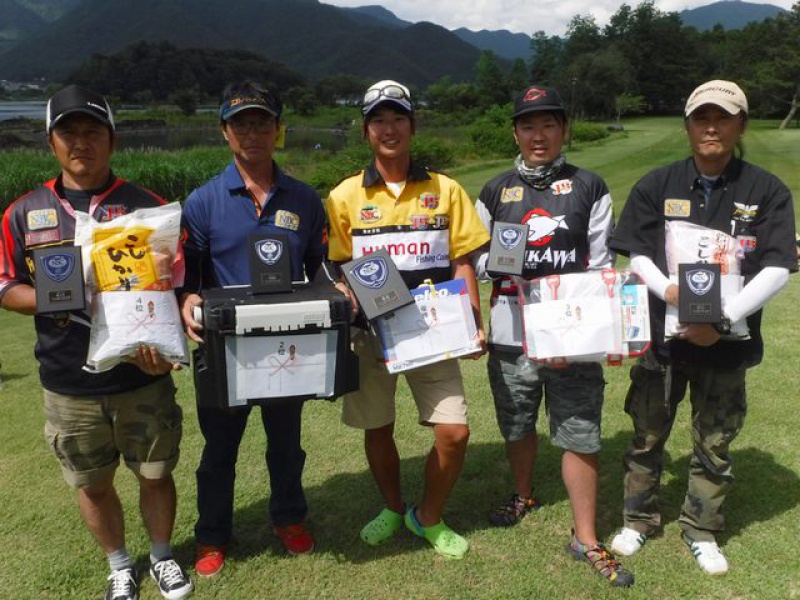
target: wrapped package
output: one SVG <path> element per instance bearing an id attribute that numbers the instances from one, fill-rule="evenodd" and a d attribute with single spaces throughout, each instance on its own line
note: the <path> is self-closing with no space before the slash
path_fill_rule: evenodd
<path id="1" fill-rule="evenodd" d="M 605 362 L 618 365 L 623 357 L 641 355 L 650 345 L 649 310 L 646 287 L 632 272 L 603 269 L 588 272 L 548 276 L 527 280 L 516 278 L 523 323 L 523 348 L 527 357 L 539 361 L 557 364 L 567 362 Z"/>
<path id="2" fill-rule="evenodd" d="M 415 302 L 374 320 L 373 324 L 381 342 L 386 368 L 391 373 L 397 373 L 445 360 L 479 352 L 481 348 L 477 335 L 477 329 L 466 284 L 463 278 L 435 284 L 428 284 L 410 290 Z"/>
<path id="3" fill-rule="evenodd" d="M 76 212 L 75 244 L 81 247 L 85 280 L 90 296 L 91 336 L 85 369 L 94 372 L 108 371 L 128 356 L 133 356 L 140 344 L 156 347 L 166 361 L 188 364 L 188 349 L 183 333 L 179 309 L 173 288 L 183 284 L 183 264 L 179 246 L 181 206 L 173 203 L 151 208 L 141 209 L 107 222 L 97 222 L 86 213 Z"/>
<path id="4" fill-rule="evenodd" d="M 682 221 L 666 221 L 665 228 L 666 254 L 669 279 L 677 285 L 678 281 L 679 265 L 701 263 L 720 265 L 721 296 L 723 310 L 726 303 L 742 290 L 743 280 L 740 270 L 740 262 L 742 251 L 736 238 L 717 230 Z M 665 339 L 671 339 L 676 334 L 679 323 L 678 308 L 668 304 L 665 319 Z M 749 339 L 749 331 L 745 318 L 732 324 L 730 333 L 722 336 L 727 339 Z"/>

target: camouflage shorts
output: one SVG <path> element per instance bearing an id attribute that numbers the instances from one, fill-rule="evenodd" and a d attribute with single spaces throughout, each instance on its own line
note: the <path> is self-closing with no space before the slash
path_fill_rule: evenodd
<path id="1" fill-rule="evenodd" d="M 553 444 L 563 449 L 585 454 L 592 454 L 600 452 L 600 437 L 601 413 L 605 383 L 601 366 L 597 364 L 574 364 L 564 368 L 535 367 L 529 370 L 521 369 L 517 362 L 517 354 L 493 350 L 489 355 L 488 364 L 489 379 L 494 399 L 498 424 L 502 435 L 508 441 L 518 441 L 535 431 L 539 408 L 544 397 L 550 421 L 550 437 Z"/>
<path id="2" fill-rule="evenodd" d="M 130 469 L 146 479 L 159 479 L 171 473 L 177 463 L 182 432 L 182 411 L 175 401 L 176 390 L 171 377 L 166 376 L 153 383 L 129 392 L 102 396 L 66 396 L 45 389 L 44 400 L 46 418 L 45 436 L 60 463 L 65 481 L 73 487 L 85 487 L 104 480 L 117 468 L 121 454 Z"/>

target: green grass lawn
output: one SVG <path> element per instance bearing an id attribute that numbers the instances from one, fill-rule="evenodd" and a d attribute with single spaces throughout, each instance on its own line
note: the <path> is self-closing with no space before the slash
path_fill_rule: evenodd
<path id="1" fill-rule="evenodd" d="M 800 344 L 797 307 L 800 302 L 800 280 L 794 276 L 787 289 L 768 306 L 764 326 L 767 348 L 765 363 L 749 372 L 749 412 L 745 428 L 733 447 L 737 480 L 727 504 L 728 531 L 720 540 L 732 566 L 729 575 L 718 579 L 703 575 L 682 543 L 676 521 L 684 493 L 690 446 L 686 406 L 682 406 L 668 450 L 662 497 L 666 531 L 624 564 L 637 575 L 633 589 L 617 590 L 563 553 L 571 522 L 569 505 L 559 474 L 559 452 L 546 441 L 546 418 L 540 418 L 541 450 L 534 485 L 544 508 L 513 530 L 489 529 L 485 513 L 512 490 L 485 372 L 485 360 L 462 362 L 470 406 L 472 435 L 465 467 L 445 513 L 448 523 L 468 537 L 473 547 L 465 560 L 453 562 L 438 558 L 422 541 L 405 532 L 378 550 L 366 547 L 358 538 L 358 529 L 381 508 L 380 499 L 365 465 L 361 434 L 339 423 L 340 404 L 316 401 L 305 404 L 303 437 L 308 454 L 305 481 L 318 550 L 311 557 L 285 557 L 267 521 L 268 486 L 263 458 L 264 435 L 254 417 L 241 447 L 236 495 L 235 542 L 228 566 L 216 579 L 197 581 L 196 597 L 228 599 L 295 598 L 504 598 L 769 599 L 800 598 L 796 543 L 800 536 L 800 450 L 797 443 L 798 362 L 793 353 Z M 2 376 L 0 442 L 0 546 L 5 549 L 0 574 L 0 599 L 100 598 L 107 570 L 104 557 L 81 523 L 74 495 L 63 482 L 56 461 L 44 442 L 42 400 L 33 353 L 34 334 L 31 319 L 0 311 Z M 687 154 L 680 119 L 650 119 L 627 122 L 626 135 L 570 152 L 570 160 L 601 173 L 609 183 L 619 211 L 633 182 L 649 169 Z M 628 368 L 607 368 L 598 525 L 600 537 L 609 538 L 621 524 L 622 478 L 621 457 L 630 436 L 630 422 L 622 410 Z M 181 460 L 175 474 L 180 496 L 174 542 L 180 561 L 192 563 L 195 484 L 194 473 L 203 444 L 196 422 L 191 374 L 183 370 L 176 377 L 185 417 Z M 749 156 L 781 176 L 800 198 L 800 130 L 783 132 L 754 128 L 746 136 Z M 419 498 L 423 459 L 431 441 L 430 431 L 416 425 L 413 403 L 404 384 L 399 395 L 397 432 L 406 498 L 412 502 Z M 149 547 L 138 516 L 133 476 L 123 468 L 116 477 L 128 519 L 128 548 L 144 563 Z M 457 174 L 473 196 L 490 176 L 507 167 L 511 161 Z M 141 598 L 152 600 L 160 597 L 151 582 L 144 582 Z"/>

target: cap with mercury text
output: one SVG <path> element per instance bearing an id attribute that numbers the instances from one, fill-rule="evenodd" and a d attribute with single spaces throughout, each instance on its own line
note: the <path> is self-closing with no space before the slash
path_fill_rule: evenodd
<path id="1" fill-rule="evenodd" d="M 746 96 L 740 87 L 733 82 L 722 80 L 713 80 L 702 84 L 693 91 L 686 102 L 685 111 L 685 116 L 688 117 L 700 106 L 711 104 L 717 106 L 732 115 L 736 115 L 742 111 L 746 116 L 748 112 L 748 104 Z"/>

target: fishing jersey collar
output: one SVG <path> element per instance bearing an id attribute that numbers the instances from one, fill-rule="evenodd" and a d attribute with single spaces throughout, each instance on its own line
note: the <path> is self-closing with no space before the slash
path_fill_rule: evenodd
<path id="1" fill-rule="evenodd" d="M 722 187 L 738 180 L 742 169 L 742 160 L 733 156 L 715 182 L 714 188 Z M 690 183 L 690 190 L 703 189 L 702 175 L 697 168 L 692 157 L 690 157 L 686 160 L 687 178 Z"/>
<path id="2" fill-rule="evenodd" d="M 112 192 L 127 182 L 117 177 L 110 171 L 108 180 L 103 190 L 100 194 L 92 196 L 89 207 L 89 214 L 93 216 L 97 208 Z M 59 201 L 64 209 L 70 216 L 75 217 L 75 210 L 66 198 L 63 183 L 63 174 L 60 174 L 57 178 L 49 181 L 44 184 L 56 197 Z"/>
<path id="3" fill-rule="evenodd" d="M 225 169 L 222 176 L 226 187 L 233 195 L 233 192 L 247 192 L 247 187 L 240 173 L 236 167 L 235 163 L 233 160 Z M 273 172 L 273 189 L 276 190 L 280 188 L 285 190 L 289 188 L 289 183 L 288 178 L 273 160 L 272 166 Z"/>
<path id="4" fill-rule="evenodd" d="M 386 185 L 373 160 L 365 169 L 362 184 L 366 188 L 381 184 Z M 406 181 L 426 181 L 432 179 L 425 168 L 417 164 L 412 160 L 410 164 Z"/>

